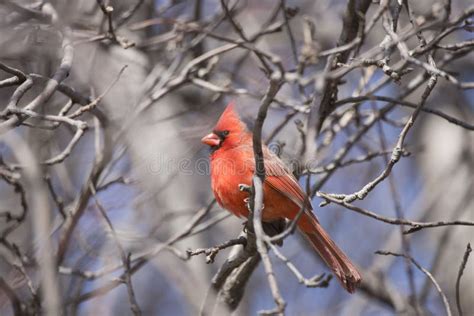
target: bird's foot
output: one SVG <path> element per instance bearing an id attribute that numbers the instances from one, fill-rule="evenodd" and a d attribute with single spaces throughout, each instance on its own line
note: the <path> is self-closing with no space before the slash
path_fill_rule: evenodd
<path id="1" fill-rule="evenodd" d="M 248 196 L 247 198 L 246 198 L 243 200 L 248 210 L 251 210 L 250 199 Z"/>
<path id="2" fill-rule="evenodd" d="M 246 233 L 247 232 L 248 224 L 248 220 L 247 220 L 242 223 L 243 227 L 243 232 Z"/>
<path id="3" fill-rule="evenodd" d="M 244 192 L 246 192 L 250 194 L 252 190 L 252 187 L 248 185 L 244 184 L 240 184 L 238 185 L 239 191 Z"/>

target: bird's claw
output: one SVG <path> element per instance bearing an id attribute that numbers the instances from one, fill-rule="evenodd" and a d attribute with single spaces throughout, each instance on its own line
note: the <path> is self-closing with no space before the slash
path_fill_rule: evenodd
<path id="1" fill-rule="evenodd" d="M 248 224 L 248 220 L 247 220 L 242 223 L 243 227 L 243 232 L 246 233 L 247 233 Z"/>
<path id="2" fill-rule="evenodd" d="M 251 210 L 250 199 L 248 196 L 247 198 L 246 198 L 243 200 L 246 206 L 249 210 Z M 262 206 L 261 209 L 264 210 L 265 206 L 262 202 Z"/>
<path id="3" fill-rule="evenodd" d="M 239 191 L 244 192 L 251 193 L 251 186 L 244 184 L 240 184 L 238 185 Z"/>
<path id="4" fill-rule="evenodd" d="M 247 208 L 248 209 L 250 210 L 251 209 L 250 204 L 250 198 L 248 197 L 243 200 Z"/>

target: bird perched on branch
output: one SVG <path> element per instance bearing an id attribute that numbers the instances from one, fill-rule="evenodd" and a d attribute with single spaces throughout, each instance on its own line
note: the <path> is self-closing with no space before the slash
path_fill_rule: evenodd
<path id="1" fill-rule="evenodd" d="M 348 292 L 353 293 L 361 280 L 361 276 L 357 269 L 343 252 L 334 242 L 323 228 L 312 211 L 311 202 L 302 190 L 294 176 L 288 171 L 283 162 L 273 153 L 265 145 L 263 149 L 265 172 L 265 180 L 263 189 L 264 197 L 264 208 L 262 214 L 262 221 L 269 222 L 284 218 L 292 221 L 303 208 L 303 212 L 297 223 L 297 227 L 337 277 L 342 285 Z M 255 164 L 252 135 L 240 118 L 232 102 L 225 110 L 211 133 L 202 138 L 202 142 L 210 147 L 211 183 L 213 192 L 218 204 L 240 218 L 248 218 L 249 211 L 245 201 L 249 194 L 238 189 L 242 184 L 250 186 L 255 170 Z"/>

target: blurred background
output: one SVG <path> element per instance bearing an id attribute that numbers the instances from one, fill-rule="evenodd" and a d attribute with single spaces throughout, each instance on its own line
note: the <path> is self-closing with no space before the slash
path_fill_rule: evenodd
<path id="1" fill-rule="evenodd" d="M 468 261 L 456 295 L 456 282 L 467 244 L 473 241 L 473 226 L 452 225 L 422 229 L 409 234 L 401 234 L 411 226 L 392 225 L 352 211 L 333 202 L 322 208 L 316 192 L 347 194 L 356 193 L 385 170 L 403 127 L 418 105 L 433 73 L 439 78 L 403 144 L 403 154 L 389 175 L 363 199 L 351 203 L 388 218 L 424 222 L 474 221 L 474 62 L 473 23 L 474 7 L 467 1 L 365 1 L 361 0 L 273 1 L 179 1 L 121 0 L 37 1 L 3 0 L 0 9 L 0 314 L 134 315 L 198 315 L 215 274 L 228 257 L 229 248 L 218 253 L 213 264 L 206 264 L 205 255 L 188 257 L 185 250 L 212 247 L 240 235 L 243 223 L 212 202 L 207 149 L 199 140 L 210 131 L 228 102 L 235 101 L 240 114 L 248 121 L 254 121 L 271 72 L 279 71 L 285 81 L 268 111 L 263 138 L 293 170 L 310 195 L 318 218 L 340 246 L 361 269 L 364 278 L 363 287 L 351 296 L 333 279 L 327 288 L 309 288 L 301 285 L 285 263 L 269 252 L 288 315 L 445 315 L 445 305 L 429 278 L 414 265 L 401 257 L 374 254 L 378 249 L 408 255 L 434 276 L 455 315 L 457 297 L 466 316 L 474 313 L 474 264 Z M 275 305 L 261 263 L 250 277 L 238 308 L 217 313 L 252 316 Z M 286 237 L 281 250 L 307 279 L 329 271 L 299 235 Z M 404 44 L 410 54 L 403 54 Z"/>

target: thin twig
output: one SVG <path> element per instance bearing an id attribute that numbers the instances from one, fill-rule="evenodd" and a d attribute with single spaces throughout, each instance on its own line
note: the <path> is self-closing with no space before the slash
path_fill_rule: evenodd
<path id="1" fill-rule="evenodd" d="M 420 265 L 415 259 L 410 256 L 402 254 L 395 253 L 387 251 L 377 251 L 374 253 L 381 255 L 390 255 L 398 257 L 402 257 L 407 259 L 412 263 L 422 272 L 429 278 L 437 290 L 441 297 L 444 305 L 447 316 L 451 316 L 452 315 L 448 300 L 448 299 L 444 293 L 436 280 L 431 273 Z"/>
<path id="2" fill-rule="evenodd" d="M 383 222 L 394 225 L 400 225 L 413 226 L 404 232 L 404 234 L 409 234 L 420 230 L 425 228 L 429 228 L 447 226 L 457 225 L 464 226 L 474 226 L 474 222 L 470 221 L 448 221 L 426 222 L 420 222 L 412 221 L 404 219 L 390 218 L 382 216 L 368 210 L 353 205 L 329 194 L 321 192 L 317 192 L 317 195 L 321 197 L 330 202 L 343 206 L 348 209 Z"/>
<path id="3" fill-rule="evenodd" d="M 219 245 L 213 246 L 215 247 L 205 248 L 198 248 L 200 249 L 192 250 L 188 249 L 186 252 L 189 257 L 204 254 L 206 255 L 206 263 L 213 263 L 216 256 L 219 252 L 221 250 L 223 250 L 236 245 L 241 245 L 245 246 L 247 242 L 246 238 L 244 237 L 240 237 L 238 238 L 229 240 Z"/>
<path id="4" fill-rule="evenodd" d="M 401 158 L 403 152 L 404 142 L 410 130 L 426 102 L 427 99 L 437 82 L 437 74 L 432 74 L 423 93 L 419 104 L 408 120 L 401 132 L 394 148 L 389 162 L 386 166 L 382 173 L 373 180 L 368 183 L 360 190 L 350 195 L 336 195 L 340 198 L 342 198 L 345 202 L 350 203 L 358 199 L 363 200 L 373 189 L 390 175 L 393 168 Z M 434 66 L 434 61 L 431 62 Z"/>
<path id="5" fill-rule="evenodd" d="M 130 303 L 130 308 L 134 316 L 138 316 L 142 314 L 136 298 L 132 283 L 132 279 L 130 271 L 130 252 L 128 255 L 125 251 L 119 240 L 119 239 L 110 219 L 109 218 L 106 211 L 102 205 L 99 201 L 94 187 L 91 183 L 91 190 L 94 197 L 95 204 L 100 213 L 107 225 L 111 233 L 117 248 L 119 251 L 123 266 L 125 271 L 124 274 L 124 282 L 126 285 L 129 299 Z"/>
<path id="6" fill-rule="evenodd" d="M 470 243 L 468 243 L 459 269 L 456 281 L 456 304 L 459 315 L 459 316 L 463 316 L 463 314 L 460 295 L 460 284 L 462 276 L 471 252 L 472 252 L 472 247 L 471 249 Z"/>

